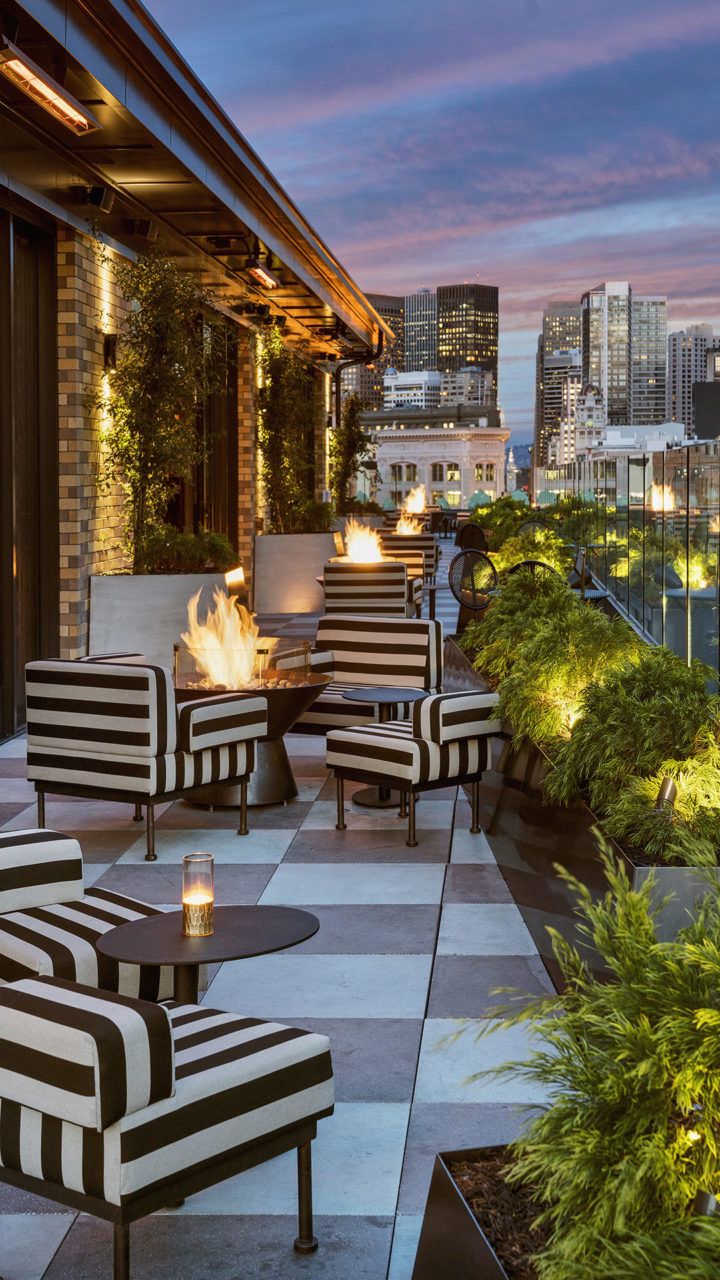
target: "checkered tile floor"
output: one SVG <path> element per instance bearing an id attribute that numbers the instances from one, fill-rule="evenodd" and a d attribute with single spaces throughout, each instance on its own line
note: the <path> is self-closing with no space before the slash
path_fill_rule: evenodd
<path id="1" fill-rule="evenodd" d="M 229 812 L 211 812 L 179 802 L 157 811 L 157 864 L 144 863 L 144 838 L 128 806 L 49 798 L 47 825 L 78 837 L 84 852 L 87 880 L 165 906 L 179 902 L 181 855 L 196 848 L 216 855 L 218 901 L 225 904 L 282 903 L 306 906 L 320 917 L 319 934 L 289 952 L 219 966 L 204 999 L 215 1006 L 323 1031 L 331 1038 L 338 1094 L 335 1116 L 322 1122 L 314 1149 L 314 1185 L 318 1254 L 304 1259 L 293 1254 L 295 1185 L 292 1154 L 189 1199 L 184 1206 L 133 1226 L 133 1280 L 284 1280 L 304 1274 L 313 1280 L 409 1280 L 435 1151 L 507 1140 L 521 1128 L 525 1106 L 539 1102 L 524 1082 L 507 1078 L 468 1083 L 470 1074 L 522 1055 L 527 1047 L 523 1031 L 501 1032 L 477 1045 L 472 1032 L 485 1024 L 496 987 L 515 986 L 532 993 L 550 988 L 546 973 L 484 836 L 469 835 L 470 811 L 466 796 L 455 788 L 429 793 L 418 804 L 418 848 L 409 850 L 396 811 L 367 811 L 352 805 L 353 786 L 347 786 L 347 832 L 334 831 L 334 785 L 324 766 L 324 740 L 297 735 L 286 739 L 301 794 L 291 805 L 251 811 L 251 835 L 238 839 Z M 99 1280 L 111 1273 L 111 1233 L 106 1225 L 0 1186 L 0 1274 L 7 1280 Z M 23 740 L 0 744 L 0 825 L 16 830 L 36 825 L 32 789 L 26 781 Z M 447 1043 L 460 1018 L 472 1020 L 463 1037 Z M 449 664 L 447 686 L 463 676 Z"/>

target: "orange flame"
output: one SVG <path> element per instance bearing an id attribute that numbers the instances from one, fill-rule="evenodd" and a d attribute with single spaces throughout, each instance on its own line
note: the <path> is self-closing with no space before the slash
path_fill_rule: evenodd
<path id="1" fill-rule="evenodd" d="M 425 512 L 427 504 L 426 488 L 424 484 L 420 484 L 409 492 L 406 498 L 402 509 L 404 514 L 421 514 Z"/>
<path id="2" fill-rule="evenodd" d="M 401 514 L 395 529 L 395 533 L 408 536 L 423 533 L 423 524 L 411 516 Z"/>
<path id="3" fill-rule="evenodd" d="M 670 486 L 657 484 L 653 483 L 651 490 L 651 508 L 653 512 L 670 512 L 675 510 L 675 500 L 673 492 Z"/>
<path id="4" fill-rule="evenodd" d="M 351 517 L 346 523 L 345 534 L 345 540 L 347 559 L 354 563 L 377 563 L 383 560 L 382 546 L 378 533 L 373 529 L 360 523 Z"/>
<path id="5" fill-rule="evenodd" d="M 181 637 L 198 668 L 206 678 L 209 687 L 223 686 L 229 689 L 241 688 L 251 683 L 253 679 L 259 630 L 251 613 L 216 586 L 213 597 L 215 609 L 209 610 L 204 624 L 199 622 L 197 610 L 200 590 L 188 602 L 188 629 Z"/>

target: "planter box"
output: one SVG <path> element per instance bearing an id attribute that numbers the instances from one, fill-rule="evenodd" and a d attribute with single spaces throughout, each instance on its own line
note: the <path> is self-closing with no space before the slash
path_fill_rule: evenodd
<path id="1" fill-rule="evenodd" d="M 324 612 L 324 597 L 322 585 L 315 580 L 322 575 L 324 565 L 336 552 L 332 533 L 311 533 L 307 534 L 272 534 L 258 535 L 255 540 L 253 584 L 254 582 L 254 609 L 259 614 L 295 614 Z"/>
<path id="2" fill-rule="evenodd" d="M 574 915 L 575 902 L 571 890 L 557 874 L 558 864 L 568 870 L 597 898 L 608 890 L 592 829 L 603 824 L 581 799 L 566 808 L 543 803 L 542 787 L 551 763 L 537 747 L 525 746 L 517 754 L 505 749 L 494 773 L 487 775 L 482 790 L 485 811 L 483 826 L 488 834 L 496 860 L 555 986 L 560 980 L 547 931 L 550 925 L 580 949 L 593 969 L 593 959 L 585 939 L 577 933 Z M 653 871 L 655 878 L 654 898 L 658 903 L 668 895 L 673 895 L 658 917 L 658 935 L 663 940 L 671 940 L 691 916 L 697 899 L 707 888 L 707 872 L 700 868 L 659 866 L 653 868 L 635 865 L 616 842 L 608 840 L 635 888 L 639 888 Z"/>
<path id="3" fill-rule="evenodd" d="M 457 1160 L 471 1161 L 482 1153 L 478 1148 L 439 1153 L 436 1157 L 412 1276 L 412 1280 L 441 1280 L 444 1276 L 451 1280 L 508 1280 L 507 1274 L 449 1171 L 448 1163 Z"/>
<path id="4" fill-rule="evenodd" d="M 141 653 L 154 664 L 173 667 L 173 645 L 179 641 L 181 632 L 187 628 L 187 602 L 197 591 L 201 589 L 200 612 L 210 607 L 215 586 L 225 587 L 224 575 L 220 573 L 206 574 L 146 575 L 95 575 L 90 578 L 90 612 L 88 652 L 98 654 L 125 651 Z"/>

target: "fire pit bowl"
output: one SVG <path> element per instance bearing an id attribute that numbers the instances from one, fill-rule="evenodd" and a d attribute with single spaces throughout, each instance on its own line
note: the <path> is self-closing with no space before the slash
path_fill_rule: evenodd
<path id="1" fill-rule="evenodd" d="M 248 783 L 248 805 L 256 807 L 284 803 L 297 797 L 298 790 L 284 742 L 284 735 L 317 698 L 329 682 L 329 677 L 309 673 L 307 679 L 282 686 L 273 683 L 271 678 L 258 688 L 237 690 L 240 695 L 266 697 L 268 705 L 268 730 L 266 736 L 256 742 L 256 765 Z M 215 788 L 203 788 L 202 797 L 189 802 L 207 807 L 240 807 L 240 787 L 219 783 Z M 218 691 L 209 689 L 177 689 L 176 695 L 177 702 L 212 696 Z"/>

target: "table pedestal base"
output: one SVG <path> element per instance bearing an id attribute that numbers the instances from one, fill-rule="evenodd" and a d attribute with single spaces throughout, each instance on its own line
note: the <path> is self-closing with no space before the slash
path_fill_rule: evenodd
<path id="1" fill-rule="evenodd" d="M 199 966 L 195 964 L 181 964 L 174 967 L 173 980 L 173 997 L 175 1001 L 185 1004 L 197 1004 L 199 992 Z"/>
<path id="2" fill-rule="evenodd" d="M 248 807 L 256 807 L 285 803 L 297 797 L 298 791 L 283 738 L 256 742 L 256 762 L 254 771 L 250 775 L 248 785 Z M 240 808 L 240 789 L 238 785 L 221 783 L 205 790 L 189 803 L 203 807 Z"/>
<path id="3" fill-rule="evenodd" d="M 363 807 L 382 809 L 400 808 L 400 794 L 387 788 L 381 788 L 374 786 L 367 786 L 352 794 L 352 802 Z"/>

